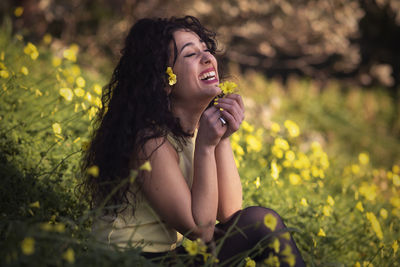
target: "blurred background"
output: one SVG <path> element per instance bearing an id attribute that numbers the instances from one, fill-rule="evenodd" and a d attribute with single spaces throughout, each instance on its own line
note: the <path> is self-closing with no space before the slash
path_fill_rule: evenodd
<path id="1" fill-rule="evenodd" d="M 0 2 L 0 15 L 2 20 L 7 16 L 12 18 L 13 31 L 22 34 L 27 41 L 40 42 L 45 36 L 52 38 L 51 49 L 56 52 L 61 50 L 68 44 L 75 43 L 79 45 L 82 57 L 79 63 L 82 67 L 93 68 L 108 77 L 117 61 L 123 40 L 131 25 L 137 20 L 144 17 L 160 17 L 181 16 L 189 14 L 197 17 L 208 27 L 216 32 L 221 52 L 221 63 L 233 74 L 232 67 L 240 74 L 254 71 L 266 78 L 275 80 L 286 87 L 291 77 L 312 80 L 314 89 L 321 92 L 331 80 L 340 82 L 340 90 L 345 92 L 356 86 L 364 90 L 381 90 L 390 97 L 390 110 L 385 118 L 391 136 L 400 137 L 399 103 L 400 95 L 400 0 L 321 0 L 317 1 L 261 0 L 216 0 L 212 1 L 190 0 L 42 0 L 15 0 Z M 366 110 L 355 111 L 367 113 L 366 119 L 376 119 L 377 105 L 369 103 Z M 15 14 L 17 6 L 23 8 L 22 14 Z"/>

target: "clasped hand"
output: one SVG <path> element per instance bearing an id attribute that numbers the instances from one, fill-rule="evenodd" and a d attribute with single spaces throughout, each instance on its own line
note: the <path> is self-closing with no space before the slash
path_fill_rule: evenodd
<path id="1" fill-rule="evenodd" d="M 239 129 L 241 124 L 244 119 L 244 106 L 243 101 L 240 95 L 236 94 L 227 94 L 224 98 L 220 98 L 217 105 L 211 107 L 204 111 L 200 119 L 199 129 L 197 138 L 203 139 L 204 144 L 209 145 L 215 146 L 223 139 L 228 138 L 231 134 L 235 132 Z M 224 126 L 220 119 L 221 116 L 227 123 Z"/>

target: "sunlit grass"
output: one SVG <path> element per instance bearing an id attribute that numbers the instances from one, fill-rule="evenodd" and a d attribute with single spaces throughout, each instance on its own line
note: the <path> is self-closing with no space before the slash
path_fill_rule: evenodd
<path id="1" fill-rule="evenodd" d="M 259 205 L 275 209 L 290 228 L 303 256 L 309 265 L 342 264 L 348 266 L 399 266 L 398 242 L 400 238 L 400 172 L 399 143 L 388 131 L 388 119 L 392 110 L 388 96 L 383 91 L 365 92 L 358 88 L 346 87 L 332 81 L 323 87 L 311 80 L 291 79 L 285 86 L 276 81 L 265 79 L 260 73 L 252 72 L 241 75 L 232 70 L 233 75 L 245 100 L 247 116 L 240 130 L 231 137 L 232 145 L 243 184 L 244 206 Z M 64 263 L 79 265 L 121 265 L 144 264 L 145 260 L 139 256 L 139 250 L 134 248 L 129 253 L 105 248 L 90 237 L 90 213 L 86 204 L 78 201 L 74 191 L 79 181 L 79 160 L 91 130 L 90 123 L 100 106 L 101 87 L 106 81 L 79 66 L 79 46 L 71 45 L 58 52 L 50 52 L 51 37 L 40 45 L 26 42 L 21 35 L 12 36 L 5 31 L 0 31 L 0 122 L 1 220 L 0 224 L 2 261 L 10 265 L 60 265 Z M 190 261 L 191 257 L 202 252 L 201 243 L 190 243 L 187 256 L 182 262 Z M 247 256 L 241 259 L 241 265 L 251 266 L 254 262 Z M 272 228 L 273 222 L 266 217 L 266 221 Z M 275 259 L 269 258 L 265 264 L 273 263 Z M 94 165 L 90 172 L 99 171 Z"/>

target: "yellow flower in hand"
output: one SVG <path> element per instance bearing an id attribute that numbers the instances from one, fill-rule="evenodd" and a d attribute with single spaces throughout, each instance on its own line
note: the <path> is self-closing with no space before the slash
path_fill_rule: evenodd
<path id="1" fill-rule="evenodd" d="M 169 85 L 171 86 L 177 83 L 177 78 L 175 74 L 174 74 L 172 69 L 171 67 L 167 67 L 166 74 L 168 74 L 169 78 L 168 77 Z"/>
<path id="2" fill-rule="evenodd" d="M 224 95 L 233 93 L 237 90 L 234 90 L 237 88 L 237 84 L 233 82 L 227 81 L 218 85 L 221 88 L 222 92 Z"/>

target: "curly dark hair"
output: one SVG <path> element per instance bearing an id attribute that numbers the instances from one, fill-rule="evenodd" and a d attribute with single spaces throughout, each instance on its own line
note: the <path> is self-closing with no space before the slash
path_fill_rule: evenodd
<path id="1" fill-rule="evenodd" d="M 184 144 L 187 137 L 192 135 L 183 131 L 178 120 L 169 110 L 168 97 L 165 89 L 168 84 L 166 70 L 172 58 L 175 64 L 177 53 L 177 49 L 173 34 L 176 30 L 183 29 L 195 32 L 206 45 L 213 55 L 215 54 L 217 46 L 215 39 L 216 34 L 202 26 L 198 19 L 192 16 L 188 16 L 181 18 L 159 19 L 141 19 L 132 26 L 126 39 L 120 60 L 114 71 L 110 82 L 103 90 L 102 101 L 103 105 L 94 121 L 94 131 L 88 148 L 84 153 L 81 168 L 84 177 L 82 189 L 92 208 L 97 206 L 106 199 L 106 206 L 118 207 L 122 204 L 128 204 L 127 192 L 132 193 L 135 200 L 136 192 L 131 192 L 129 183 L 122 183 L 129 177 L 132 160 L 147 160 L 137 158 L 144 145 L 149 139 L 163 137 L 170 133 L 180 146 Z M 94 177 L 86 172 L 92 166 L 96 166 L 100 169 L 98 177 Z M 172 41 L 174 48 L 174 52 L 169 48 Z"/>

